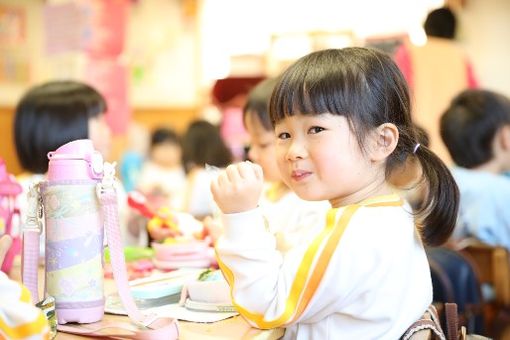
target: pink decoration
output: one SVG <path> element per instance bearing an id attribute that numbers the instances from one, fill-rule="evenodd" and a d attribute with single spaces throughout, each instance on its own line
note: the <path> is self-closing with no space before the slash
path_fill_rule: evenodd
<path id="1" fill-rule="evenodd" d="M 3 263 L 0 263 L 1 267 L 1 270 L 7 273 L 10 271 L 15 256 L 20 253 L 21 247 L 21 240 L 19 235 L 13 235 L 12 226 L 13 216 L 20 213 L 15 206 L 15 200 L 22 190 L 21 186 L 17 183 L 13 175 L 9 174 L 7 171 L 4 161 L 0 158 L 0 218 L 5 230 L 5 234 L 11 235 L 13 239 L 12 244 L 6 255 Z"/>
<path id="2" fill-rule="evenodd" d="M 87 20 L 90 33 L 90 38 L 85 45 L 85 49 L 89 56 L 93 58 L 100 58 L 118 56 L 123 52 L 125 39 L 125 33 L 130 2 L 127 0 L 111 0 L 107 1 L 101 0 L 90 0 L 88 3 Z"/>
<path id="3" fill-rule="evenodd" d="M 126 67 L 120 64 L 116 58 L 90 58 L 85 72 L 87 81 L 101 92 L 106 99 L 108 108 L 106 115 L 106 119 L 109 125 L 112 130 L 113 134 L 123 134 L 127 129 L 131 113 L 128 103 L 127 92 L 127 72 Z"/>

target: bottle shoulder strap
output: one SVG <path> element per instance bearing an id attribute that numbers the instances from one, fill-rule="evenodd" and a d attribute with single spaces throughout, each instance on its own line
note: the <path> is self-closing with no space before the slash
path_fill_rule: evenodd
<path id="1" fill-rule="evenodd" d="M 120 232 L 117 204 L 117 198 L 113 185 L 104 185 L 104 181 L 98 185 L 98 195 L 102 211 L 105 230 L 110 253 L 113 275 L 118 291 L 120 298 L 129 317 L 134 324 L 115 322 L 101 321 L 92 325 L 79 325 L 78 327 L 71 325 L 58 325 L 57 329 L 64 332 L 93 336 L 103 336 L 114 337 L 120 335 L 111 333 L 120 329 L 124 331 L 122 338 L 145 339 L 178 339 L 178 327 L 176 319 L 165 317 L 158 317 L 155 315 L 143 315 L 136 305 L 129 289 L 128 279 Z"/>
<path id="2" fill-rule="evenodd" d="M 40 236 L 42 229 L 41 218 L 42 220 L 42 203 L 39 188 L 39 182 L 29 188 L 28 195 L 27 193 L 28 203 L 25 221 L 22 221 L 22 233 L 23 237 L 22 242 L 22 266 L 21 270 L 23 283 L 30 292 L 34 304 L 39 302 L 38 285 L 38 269 Z"/>

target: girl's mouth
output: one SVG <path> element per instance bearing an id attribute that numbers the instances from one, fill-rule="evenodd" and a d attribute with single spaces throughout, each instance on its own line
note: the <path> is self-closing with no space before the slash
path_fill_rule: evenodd
<path id="1" fill-rule="evenodd" d="M 303 180 L 312 174 L 311 172 L 302 170 L 294 170 L 293 172 L 292 170 L 291 176 L 292 180 L 297 181 L 301 181 Z"/>

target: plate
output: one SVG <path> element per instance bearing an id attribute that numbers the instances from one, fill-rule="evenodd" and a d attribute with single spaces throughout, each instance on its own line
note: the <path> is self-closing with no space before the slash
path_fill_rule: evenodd
<path id="1" fill-rule="evenodd" d="M 236 313 L 237 311 L 233 305 L 227 305 L 210 303 L 200 302 L 195 302 L 188 298 L 186 300 L 184 305 L 187 309 L 195 311 L 210 312 L 219 312 Z"/>

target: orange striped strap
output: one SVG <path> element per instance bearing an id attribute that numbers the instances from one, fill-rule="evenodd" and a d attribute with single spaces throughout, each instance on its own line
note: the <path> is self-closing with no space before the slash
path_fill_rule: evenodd
<path id="1" fill-rule="evenodd" d="M 286 323 L 295 312 L 299 298 L 312 269 L 312 264 L 318 249 L 322 244 L 324 239 L 329 236 L 335 224 L 335 218 L 338 209 L 331 209 L 328 213 L 326 226 L 322 232 L 316 236 L 307 250 L 304 255 L 290 290 L 285 306 L 284 311 L 281 316 L 274 320 L 268 321 L 264 320 L 264 315 L 251 312 L 239 305 L 235 300 L 232 293 L 234 285 L 234 276 L 232 272 L 221 260 L 217 255 L 218 264 L 231 288 L 231 293 L 233 304 L 242 315 L 253 322 L 259 327 L 265 329 L 277 327 Z"/>

